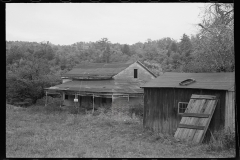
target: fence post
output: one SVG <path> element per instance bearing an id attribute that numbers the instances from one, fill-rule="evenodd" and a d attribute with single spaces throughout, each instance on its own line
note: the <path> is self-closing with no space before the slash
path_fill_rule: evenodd
<path id="1" fill-rule="evenodd" d="M 47 105 L 47 90 L 46 93 L 46 97 L 45 108 Z"/>
<path id="2" fill-rule="evenodd" d="M 92 115 L 94 111 L 94 93 L 93 95 L 93 106 Z"/>

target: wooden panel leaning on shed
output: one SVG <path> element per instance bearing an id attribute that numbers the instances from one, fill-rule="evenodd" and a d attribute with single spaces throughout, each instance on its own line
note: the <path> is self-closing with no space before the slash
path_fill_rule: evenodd
<path id="1" fill-rule="evenodd" d="M 179 125 L 174 137 L 181 140 L 187 141 L 191 141 L 195 143 L 201 143 L 207 130 L 213 114 L 216 106 L 217 102 L 216 96 L 204 95 L 192 95 L 191 99 L 184 114 L 183 113 L 182 118 Z"/>
<path id="2" fill-rule="evenodd" d="M 218 96 L 219 101 L 218 102 L 216 108 L 209 126 L 209 130 L 212 132 L 220 129 L 223 127 L 226 129 L 234 130 L 235 118 L 235 73 L 172 73 L 168 72 L 148 82 L 140 87 L 144 88 L 144 116 L 143 123 L 144 127 L 148 128 L 154 131 L 161 133 L 167 133 L 173 135 L 176 131 L 181 120 L 183 114 L 178 113 L 178 106 L 179 102 L 189 103 L 192 94 L 203 95 L 211 95 Z M 179 83 L 187 79 L 191 79 L 191 78 L 195 80 L 195 82 L 188 85 L 184 86 L 179 85 Z M 207 132 L 205 138 L 209 138 L 211 133 Z"/>

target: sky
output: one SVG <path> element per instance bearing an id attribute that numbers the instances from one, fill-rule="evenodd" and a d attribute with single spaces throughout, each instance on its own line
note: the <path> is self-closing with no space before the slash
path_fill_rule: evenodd
<path id="1" fill-rule="evenodd" d="M 162 38 L 169 37 L 175 40 L 179 41 L 184 33 L 190 36 L 196 34 L 199 30 L 197 24 L 201 22 L 200 14 L 202 11 L 205 3 L 73 3 L 14 3 L 6 3 L 6 41 L 22 41 L 37 42 L 48 41 L 54 44 L 65 45 L 69 45 L 78 42 L 95 42 L 103 38 L 108 38 L 109 41 L 113 43 L 127 44 L 131 45 L 138 42 L 145 42 L 149 39 L 154 40 L 158 40 Z"/>

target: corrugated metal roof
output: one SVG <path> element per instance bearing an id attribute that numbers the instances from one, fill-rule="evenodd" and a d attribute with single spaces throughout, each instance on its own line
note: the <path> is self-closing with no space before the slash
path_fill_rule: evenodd
<path id="1" fill-rule="evenodd" d="M 106 76 L 111 77 L 117 74 L 132 64 L 132 63 L 125 64 L 123 63 L 107 63 L 109 64 L 101 63 L 84 63 L 86 64 L 82 64 L 74 68 L 70 71 L 62 75 L 64 77 L 74 77 L 81 76 L 79 77 L 94 76 Z"/>
<path id="2" fill-rule="evenodd" d="M 111 79 L 113 80 L 94 80 L 72 81 L 57 85 L 46 89 L 51 90 L 62 90 L 77 91 L 96 92 L 102 92 L 121 93 L 143 93 L 143 89 L 140 88 L 141 83 L 145 83 L 143 82 L 138 82 L 126 80 L 117 80 Z"/>
<path id="3" fill-rule="evenodd" d="M 214 73 L 181 73 L 167 72 L 141 86 L 143 88 L 194 88 L 205 89 L 224 90 L 234 91 L 235 77 L 235 72 Z M 180 86 L 179 83 L 189 78 L 193 78 L 197 81 L 193 83 L 185 86 Z"/>

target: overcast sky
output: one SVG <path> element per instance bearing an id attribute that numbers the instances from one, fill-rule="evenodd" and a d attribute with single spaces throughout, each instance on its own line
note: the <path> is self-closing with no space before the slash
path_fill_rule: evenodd
<path id="1" fill-rule="evenodd" d="M 188 35 L 195 34 L 199 28 L 195 25 L 201 21 L 199 13 L 203 10 L 204 3 L 120 3 L 101 3 L 89 4 L 79 3 L 64 3 L 52 4 L 47 3 L 43 4 L 31 3 L 6 3 L 6 41 L 29 41 L 33 42 L 49 41 L 54 44 L 67 45 L 82 41 L 87 42 L 95 42 L 103 38 L 108 38 L 112 43 L 129 44 L 133 44 L 139 42 L 146 42 L 147 39 L 157 40 L 165 37 L 169 37 L 178 40 L 181 38 L 184 33 Z"/>

